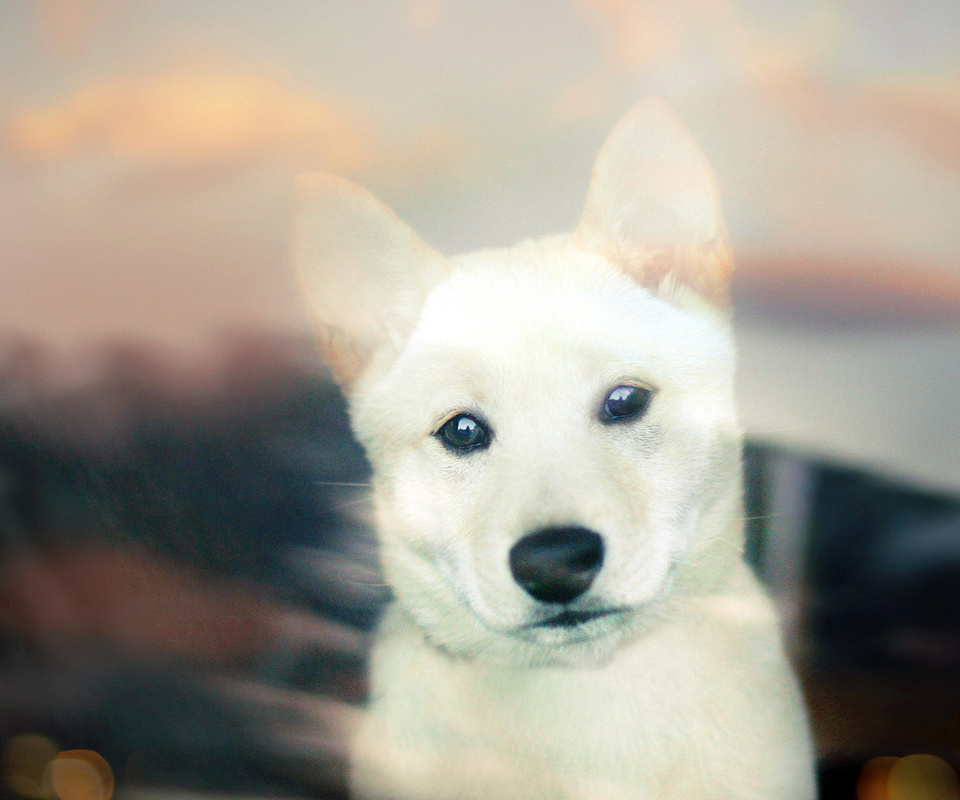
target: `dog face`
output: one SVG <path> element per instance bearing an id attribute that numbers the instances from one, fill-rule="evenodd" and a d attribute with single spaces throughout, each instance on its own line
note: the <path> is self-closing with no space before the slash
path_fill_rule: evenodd
<path id="1" fill-rule="evenodd" d="M 728 268 L 712 176 L 690 138 L 661 102 L 640 104 L 613 133 L 597 160 L 583 220 L 574 233 L 444 261 L 382 206 L 358 188 L 329 177 L 309 177 L 302 187 L 294 254 L 306 295 L 316 313 L 325 352 L 349 399 L 353 426 L 374 467 L 374 490 L 382 563 L 398 602 L 432 642 L 452 653 L 519 665 L 602 662 L 624 640 L 669 612 L 671 599 L 722 579 L 739 550 L 739 439 L 733 403 L 734 349 L 722 302 Z"/>

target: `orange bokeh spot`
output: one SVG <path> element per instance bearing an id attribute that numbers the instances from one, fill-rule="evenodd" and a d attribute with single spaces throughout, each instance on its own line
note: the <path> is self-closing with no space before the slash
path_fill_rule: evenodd
<path id="1" fill-rule="evenodd" d="M 37 734 L 19 734 L 11 737 L 4 744 L 0 767 L 4 782 L 16 795 L 34 800 L 47 800 L 48 788 L 44 786 L 44 771 L 49 762 L 54 759 L 59 749 L 56 743 L 48 737 Z"/>
<path id="2" fill-rule="evenodd" d="M 111 800 L 114 788 L 114 778 L 111 768 L 105 759 L 96 752 L 88 750 L 61 751 L 49 765 L 49 778 L 59 800 Z"/>
<path id="3" fill-rule="evenodd" d="M 888 782 L 889 800 L 960 800 L 960 781 L 954 768 L 946 761 L 933 755 L 919 754 L 899 759 L 890 772 Z"/>
<path id="4" fill-rule="evenodd" d="M 960 800 L 960 780 L 954 767 L 940 757 L 926 754 L 915 754 L 903 758 L 889 757 L 878 757 L 867 762 L 862 769 L 857 784 L 857 800 Z"/>
<path id="5" fill-rule="evenodd" d="M 897 757 L 877 757 L 870 760 L 863 766 L 858 779 L 856 789 L 857 800 L 891 800 L 888 790 L 889 777 L 893 768 L 899 760 Z"/>

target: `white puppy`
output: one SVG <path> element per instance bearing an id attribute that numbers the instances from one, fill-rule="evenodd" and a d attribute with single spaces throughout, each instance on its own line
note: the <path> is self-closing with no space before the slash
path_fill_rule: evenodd
<path id="1" fill-rule="evenodd" d="M 802 702 L 782 649 L 774 612 L 742 559 L 741 441 L 733 400 L 734 352 L 726 302 L 730 266 L 712 171 L 690 137 L 664 102 L 650 99 L 637 105 L 611 135 L 597 159 L 582 221 L 572 233 L 446 260 L 364 190 L 331 176 L 309 175 L 300 180 L 293 257 L 329 363 L 348 398 L 353 428 L 370 458 L 383 569 L 396 597 L 381 625 L 372 659 L 370 706 L 354 745 L 353 786 L 357 796 L 381 800 L 691 798 L 811 798 L 814 794 L 811 746 Z"/>

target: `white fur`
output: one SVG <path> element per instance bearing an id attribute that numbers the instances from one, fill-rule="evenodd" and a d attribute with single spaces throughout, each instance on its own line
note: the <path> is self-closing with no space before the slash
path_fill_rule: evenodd
<path id="1" fill-rule="evenodd" d="M 422 800 L 470 799 L 809 798 L 814 795 L 810 741 L 799 693 L 782 651 L 774 611 L 742 561 L 740 439 L 733 399 L 734 349 L 727 317 L 710 293 L 726 279 L 721 226 L 712 175 L 692 141 L 662 102 L 646 100 L 617 128 L 598 159 L 583 221 L 575 233 L 444 261 L 363 190 L 324 176 L 304 179 L 293 251 L 329 357 L 348 394 L 352 424 L 374 467 L 374 495 L 383 567 L 395 596 L 378 634 L 371 664 L 371 703 L 354 745 L 353 786 L 360 798 Z M 578 610 L 619 609 L 571 628 L 538 626 L 553 610 L 526 593 L 511 575 L 508 553 L 524 534 L 550 525 L 580 525 L 600 533 L 606 546 L 602 568 L 587 592 L 570 605 Z M 465 454 L 450 452 L 433 434 L 457 412 L 483 417 L 494 433 L 488 448 Z M 605 425 L 597 416 L 608 391 L 624 383 L 656 390 L 648 411 L 636 421 Z M 365 286 L 342 297 L 317 296 L 346 286 Z M 345 236 L 343 219 L 357 223 L 359 232 Z"/>

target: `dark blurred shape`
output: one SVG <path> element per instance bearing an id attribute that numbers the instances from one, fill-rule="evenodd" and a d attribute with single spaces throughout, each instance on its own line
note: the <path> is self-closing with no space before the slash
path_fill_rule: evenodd
<path id="1" fill-rule="evenodd" d="M 309 342 L 256 331 L 225 337 L 215 349 L 192 359 L 133 342 L 102 346 L 75 378 L 59 368 L 72 359 L 26 339 L 0 343 L 0 747 L 31 735 L 65 750 L 95 751 L 111 765 L 119 784 L 226 791 L 342 796 L 351 708 L 364 695 L 365 638 L 385 597 L 364 520 L 367 463 L 349 435 L 342 398 L 320 367 Z M 64 781 L 94 779 L 74 758 L 59 770 Z M 25 797 L 7 782 L 5 791 Z"/>
<path id="2" fill-rule="evenodd" d="M 872 797 L 878 783 L 861 769 L 874 758 L 904 759 L 917 753 L 957 765 L 957 720 L 960 716 L 960 499 L 841 465 L 821 462 L 757 443 L 747 447 L 748 551 L 762 572 L 772 562 L 767 553 L 787 529 L 802 531 L 801 561 L 781 599 L 798 603 L 795 648 L 808 701 L 820 760 L 820 799 Z M 772 476 L 789 476 L 794 485 L 778 488 Z M 763 576 L 776 587 L 779 576 L 767 574 Z"/>
<path id="3" fill-rule="evenodd" d="M 821 649 L 821 656 L 864 670 L 949 671 L 960 677 L 960 499 L 900 486 L 850 469 L 820 468 L 810 514 L 809 580 L 816 590 L 810 610 L 810 625 Z"/>

